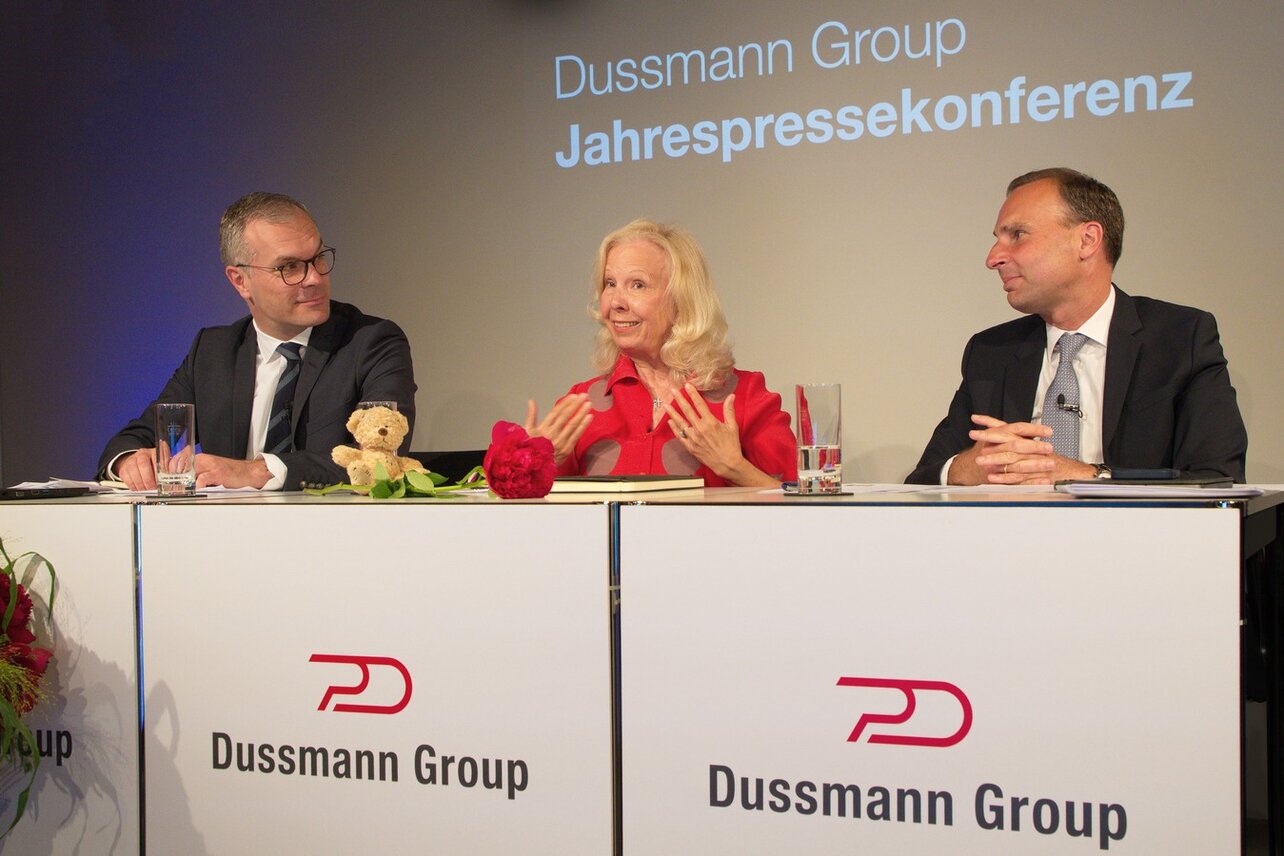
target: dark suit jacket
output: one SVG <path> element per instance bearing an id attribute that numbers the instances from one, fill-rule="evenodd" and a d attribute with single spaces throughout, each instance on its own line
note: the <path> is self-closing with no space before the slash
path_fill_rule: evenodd
<path id="1" fill-rule="evenodd" d="M 1191 477 L 1228 476 L 1244 482 L 1247 435 L 1230 381 L 1214 317 L 1207 312 L 1143 297 L 1133 298 L 1116 287 L 1116 305 L 1110 325 L 1104 382 L 1102 428 L 1105 463 L 1113 467 L 1174 468 Z M 978 333 L 967 343 L 962 362 L 963 381 L 907 483 L 938 484 L 941 468 L 950 457 L 970 448 L 971 413 L 986 414 L 1008 422 L 1030 420 L 1046 342 L 1045 323 L 1039 316 L 1027 316 Z"/>
<path id="2" fill-rule="evenodd" d="M 298 490 L 303 482 L 328 484 L 347 480 L 345 471 L 332 462 L 329 454 L 335 445 L 355 445 L 345 423 L 360 400 L 394 400 L 413 428 L 415 385 L 409 344 L 404 332 L 395 323 L 363 314 L 354 306 L 332 300 L 330 318 L 311 333 L 294 395 L 292 417 L 295 451 L 279 455 L 288 468 L 283 489 Z M 249 315 L 230 325 L 201 329 L 188 354 L 153 403 L 109 441 L 99 461 L 100 478 L 112 460 L 122 452 L 154 446 L 154 404 L 161 402 L 189 402 L 195 404 L 198 440 L 202 452 L 237 459 L 246 459 L 255 380 L 256 335 Z M 409 433 L 399 453 L 407 455 L 411 438 Z"/>

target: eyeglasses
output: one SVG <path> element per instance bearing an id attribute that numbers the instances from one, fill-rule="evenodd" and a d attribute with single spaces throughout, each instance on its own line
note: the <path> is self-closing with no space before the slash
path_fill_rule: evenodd
<path id="1" fill-rule="evenodd" d="M 272 267 L 238 263 L 233 266 L 274 272 L 281 276 L 284 283 L 288 285 L 296 285 L 301 283 L 306 279 L 309 265 L 313 267 L 319 275 L 326 275 L 333 269 L 335 258 L 335 249 L 331 247 L 325 247 L 315 256 L 310 259 L 302 260 L 292 260 L 278 266 Z"/>

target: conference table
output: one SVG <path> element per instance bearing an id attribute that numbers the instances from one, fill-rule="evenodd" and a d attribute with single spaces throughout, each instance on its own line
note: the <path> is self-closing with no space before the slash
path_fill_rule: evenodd
<path id="1" fill-rule="evenodd" d="M 0 504 L 0 535 L 10 552 L 40 551 L 59 571 L 52 697 L 31 718 L 44 757 L 29 814 L 2 845 L 17 853 L 281 853 L 427 852 L 588 854 L 901 853 L 1240 852 L 1265 753 L 1272 840 L 1280 844 L 1279 681 L 1272 643 L 1278 626 L 1282 491 L 1251 498 L 1080 499 L 1034 490 L 907 490 L 886 485 L 818 499 L 739 489 L 501 501 L 484 495 L 425 501 L 227 492 L 178 501 L 120 496 Z M 1245 726 L 1245 694 L 1270 694 L 1267 751 L 1256 746 Z M 1269 669 L 1251 672 L 1265 646 Z"/>

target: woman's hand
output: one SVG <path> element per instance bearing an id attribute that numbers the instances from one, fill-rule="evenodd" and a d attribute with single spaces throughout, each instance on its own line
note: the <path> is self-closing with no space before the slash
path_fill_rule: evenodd
<path id="1" fill-rule="evenodd" d="M 704 399 L 692 384 L 688 383 L 683 386 L 687 395 L 677 394 L 672 402 L 665 402 L 664 407 L 670 419 L 675 435 L 688 451 L 700 462 L 729 483 L 744 486 L 779 486 L 779 482 L 771 478 L 754 466 L 744 457 L 739 438 L 739 429 L 734 410 L 734 394 L 728 396 L 724 404 L 722 421 L 713 415 Z"/>
<path id="2" fill-rule="evenodd" d="M 538 412 L 536 402 L 530 398 L 524 427 L 529 435 L 546 437 L 553 443 L 555 463 L 560 467 L 573 450 L 592 418 L 592 409 L 586 392 L 567 396 L 557 402 L 543 419 L 537 422 Z"/>

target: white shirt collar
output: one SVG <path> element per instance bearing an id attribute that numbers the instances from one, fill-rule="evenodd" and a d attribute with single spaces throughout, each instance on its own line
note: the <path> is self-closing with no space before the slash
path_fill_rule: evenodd
<path id="1" fill-rule="evenodd" d="M 1082 325 L 1075 331 L 1062 330 L 1050 324 L 1046 324 L 1047 348 L 1049 352 L 1054 350 L 1057 342 L 1063 333 L 1070 332 L 1076 332 L 1081 333 L 1104 348 L 1108 345 L 1109 328 L 1112 318 L 1116 300 L 1115 288 L 1112 284 L 1106 299 L 1094 314 Z"/>
<path id="2" fill-rule="evenodd" d="M 279 345 L 286 341 L 296 342 L 306 349 L 313 327 L 306 328 L 294 337 L 288 340 L 280 340 L 265 333 L 258 327 L 257 323 L 252 321 L 256 334 L 258 349 L 258 353 L 260 360 L 266 359 L 272 356 Z"/>

